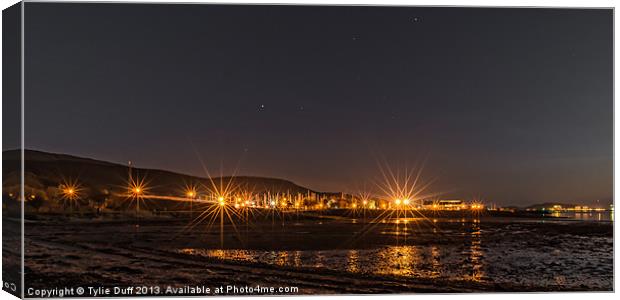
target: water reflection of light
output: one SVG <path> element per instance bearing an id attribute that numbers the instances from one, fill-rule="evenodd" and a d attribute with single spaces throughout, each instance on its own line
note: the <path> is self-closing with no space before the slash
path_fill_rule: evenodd
<path id="1" fill-rule="evenodd" d="M 257 258 L 253 251 L 243 250 L 226 250 L 218 249 L 212 250 L 208 249 L 204 249 L 184 248 L 179 251 L 184 254 L 197 255 L 213 258 L 224 260 L 232 260 L 251 261 L 255 261 Z"/>
<path id="2" fill-rule="evenodd" d="M 432 246 L 431 249 L 431 268 L 432 266 L 431 273 L 431 277 L 439 277 L 441 274 L 440 252 L 440 249 L 436 246 Z"/>
<path id="3" fill-rule="evenodd" d="M 216 259 L 242 261 L 257 262 L 284 267 L 309 268 L 327 268 L 332 270 L 366 274 L 398 276 L 421 278 L 450 278 L 477 281 L 483 281 L 485 275 L 483 271 L 483 253 L 481 245 L 480 231 L 475 231 L 468 234 L 469 244 L 464 253 L 467 262 L 455 270 L 450 269 L 450 258 L 442 263 L 442 252 L 450 254 L 456 252 L 448 248 L 444 249 L 442 245 L 422 246 L 405 245 L 401 246 L 388 246 L 377 249 L 325 250 L 291 251 L 260 251 L 252 250 L 187 248 L 178 250 L 182 254 L 203 256 Z"/>
<path id="4" fill-rule="evenodd" d="M 249 251 L 243 250 L 224 250 L 218 249 L 216 250 L 209 250 L 206 252 L 207 256 L 220 259 L 227 260 L 237 260 L 250 261 L 254 259 L 254 258 Z"/>
<path id="5" fill-rule="evenodd" d="M 470 235 L 470 240 L 471 242 L 469 252 L 469 259 L 471 262 L 471 272 L 470 276 L 465 276 L 469 279 L 475 281 L 481 281 L 484 275 L 482 259 L 483 255 L 481 244 L 481 232 L 480 228 L 479 223 L 473 222 Z"/>
<path id="6" fill-rule="evenodd" d="M 288 252 L 286 251 L 280 251 L 278 252 L 274 252 L 274 262 L 276 265 L 283 266 L 287 264 L 288 256 Z"/>
<path id="7" fill-rule="evenodd" d="M 294 251 L 292 255 L 293 265 L 293 266 L 297 267 L 301 267 L 302 265 L 302 257 L 301 259 L 302 252 L 300 251 Z"/>
<path id="8" fill-rule="evenodd" d="M 612 209 L 611 211 L 590 213 L 584 212 L 572 212 L 574 211 L 567 212 L 563 212 L 559 213 L 559 217 L 578 220 L 587 220 L 603 222 L 608 221 L 614 221 L 614 212 Z M 555 213 L 551 215 L 555 215 Z"/>
<path id="9" fill-rule="evenodd" d="M 416 265 L 419 259 L 415 246 L 392 246 L 383 249 L 377 254 L 379 259 L 376 260 L 375 273 L 380 274 L 405 276 L 412 274 L 415 270 Z"/>
<path id="10" fill-rule="evenodd" d="M 356 250 L 350 250 L 349 252 L 348 250 L 347 261 L 347 271 L 355 273 L 359 272 L 359 268 L 358 264 L 359 262 L 359 252 Z"/>

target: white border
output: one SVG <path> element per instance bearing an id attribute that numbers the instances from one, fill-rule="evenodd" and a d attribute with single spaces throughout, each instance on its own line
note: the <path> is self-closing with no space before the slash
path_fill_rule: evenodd
<path id="1" fill-rule="evenodd" d="M 165 0 L 152 0 L 148 1 L 138 0 L 124 2 L 137 3 L 225 3 L 250 4 L 292 4 L 329 5 L 390 5 L 413 6 L 486 6 L 523 7 L 559 7 L 568 8 L 589 7 L 608 8 L 616 6 L 616 1 L 604 0 L 592 0 L 588 1 L 578 0 L 439 0 L 435 1 L 423 0 L 387 0 L 383 1 L 375 0 L 334 1 L 326 0 L 308 0 L 302 1 L 280 0 L 263 1 L 259 0 L 229 0 L 225 1 L 217 0 L 199 1 Z M 529 299 L 580 299 L 584 297 L 595 297 L 599 299 L 611 299 L 616 297 L 611 293 L 545 293 L 507 294 L 490 293 L 486 294 L 430 295 L 423 294 L 409 295 L 348 296 L 320 296 L 322 298 L 328 298 L 347 299 L 364 297 L 364 299 L 380 300 L 385 297 L 405 299 L 412 297 L 431 297 L 437 299 L 472 299 L 478 300 L 482 298 L 501 297 L 507 300 L 518 299 L 525 297 Z M 620 124 L 614 118 L 614 158 L 617 157 L 618 141 L 616 137 Z M 615 92 L 618 82 L 615 76 L 617 61 L 614 59 L 614 117 L 619 110 L 615 103 Z M 3 10 L 19 1 L 13 0 L 0 0 L 0 5 Z M 614 58 L 617 55 L 616 38 L 618 26 L 614 16 Z M 620 184 L 620 180 L 616 173 L 618 161 L 614 160 L 614 188 Z M 16 299 L 11 295 L 3 291 L 0 294 L 0 299 Z M 619 256 L 617 250 L 614 254 L 614 270 L 616 270 Z M 120 1 L 60 1 L 55 2 L 122 2 Z M 618 291 L 618 281 L 615 277 L 614 284 L 614 290 Z M 226 297 L 226 299 L 237 299 L 250 297 Z M 618 224 L 614 223 L 614 234 L 618 229 Z M 27 2 L 54 2 L 44 0 L 40 1 L 25 1 Z M 300 297 L 279 297 L 289 299 L 295 299 Z M 194 298 L 173 298 L 177 299 L 196 299 Z M 3 126 L 0 121 L 0 133 Z M 320 298 L 317 295 L 309 298 Z M 22 84 L 22 98 L 24 92 Z M 2 77 L 0 72 L 0 82 Z"/>
<path id="2" fill-rule="evenodd" d="M 204 1 L 190 0 L 129 0 L 125 1 L 117 0 L 94 0 L 90 1 L 86 0 L 25 0 L 25 2 L 95 2 L 142 3 L 193 3 L 198 4 L 221 3 L 254 4 L 294 4 L 327 5 L 382 5 L 405 6 L 495 6 L 518 7 L 601 7 L 615 7 L 615 1 L 605 0 L 593 0 L 589 1 L 569 0 L 466 0 L 441 0 L 437 1 L 427 0 L 387 0 L 383 1 L 375 0 L 308 0 L 304 1 L 286 0 L 208 0 Z M 6 1 L 8 7 L 11 3 L 15 3 L 18 1 Z"/>

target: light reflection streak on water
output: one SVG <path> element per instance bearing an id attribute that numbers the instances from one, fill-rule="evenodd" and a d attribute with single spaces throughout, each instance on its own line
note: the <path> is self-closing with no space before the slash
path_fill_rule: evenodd
<path id="1" fill-rule="evenodd" d="M 419 259 L 417 250 L 415 246 L 395 246 L 391 247 L 387 247 L 378 253 L 379 259 L 375 265 L 375 269 L 373 273 L 384 275 L 391 275 L 408 276 L 412 275 L 416 269 L 416 265 Z"/>
<path id="2" fill-rule="evenodd" d="M 435 246 L 431 246 L 431 268 L 432 266 L 430 277 L 436 278 L 441 276 L 441 265 L 440 261 L 441 255 L 439 247 Z"/>
<path id="3" fill-rule="evenodd" d="M 611 267 L 608 249 L 612 249 L 612 237 L 593 238 L 593 242 L 601 247 L 592 249 L 592 242 L 585 237 L 566 239 L 562 236 L 544 235 L 527 229 L 536 225 L 541 220 L 499 223 L 481 228 L 479 220 L 455 218 L 442 220 L 451 226 L 444 226 L 436 233 L 433 228 L 424 227 L 420 231 L 414 222 L 405 228 L 404 223 L 396 224 L 394 219 L 381 224 L 375 231 L 379 238 L 354 245 L 332 249 L 296 249 L 284 251 L 246 250 L 209 250 L 202 248 L 177 250 L 187 254 L 204 256 L 224 260 L 242 260 L 253 263 L 274 265 L 283 268 L 300 268 L 305 272 L 312 272 L 316 268 L 341 272 L 411 278 L 436 278 L 440 280 L 455 280 L 519 284 L 576 286 L 597 286 L 611 282 Z M 522 244 L 530 238 L 541 241 L 563 251 L 559 257 L 536 245 Z M 585 262 L 598 267 L 585 278 L 578 267 Z M 567 261 L 566 265 L 550 268 L 546 264 L 551 261 Z M 542 269 L 530 268 L 531 264 L 540 265 Z M 285 252 L 287 259 L 282 259 L 280 252 Z M 409 240 L 405 242 L 406 233 L 410 235 Z M 316 247 L 309 243 L 303 247 Z"/>
<path id="4" fill-rule="evenodd" d="M 356 250 L 349 250 L 348 253 L 347 271 L 354 273 L 358 273 L 360 269 L 358 265 L 359 257 L 359 252 Z"/>
<path id="5" fill-rule="evenodd" d="M 288 253 L 289 252 L 283 251 L 280 251 L 276 252 L 272 252 L 274 257 L 274 262 L 276 265 L 283 266 L 287 265 Z"/>
<path id="6" fill-rule="evenodd" d="M 299 267 L 302 266 L 302 262 L 301 255 L 302 255 L 301 251 L 293 251 L 293 264 L 295 267 Z"/>
<path id="7" fill-rule="evenodd" d="M 444 277 L 457 279 L 481 281 L 484 276 L 482 269 L 482 254 L 479 235 L 473 234 L 470 242 L 468 251 L 461 257 L 468 262 L 459 269 L 446 270 L 447 265 L 441 262 L 442 251 L 452 252 L 457 249 L 442 249 L 440 245 L 424 246 L 403 245 L 399 246 L 387 246 L 376 249 L 324 250 L 316 251 L 303 251 L 299 250 L 287 251 L 224 250 L 190 249 L 182 249 L 178 252 L 191 255 L 196 255 L 223 260 L 255 262 L 285 267 L 304 268 L 323 268 L 354 273 L 411 277 L 428 278 Z"/>
<path id="8" fill-rule="evenodd" d="M 433 278 L 442 277 L 456 279 L 478 281 L 484 281 L 484 252 L 482 248 L 482 236 L 479 219 L 469 220 L 458 219 L 454 221 L 462 224 L 467 230 L 460 232 L 466 247 L 458 249 L 453 247 L 435 244 L 417 245 L 411 245 L 407 243 L 407 236 L 415 233 L 408 221 L 398 220 L 387 223 L 387 230 L 380 233 L 393 236 L 397 244 L 370 249 L 314 250 L 269 251 L 241 250 L 182 249 L 180 252 L 193 255 L 199 255 L 224 260 L 233 260 L 263 263 L 285 267 L 324 268 L 355 273 L 412 277 Z M 442 252 L 460 261 L 450 260 L 442 262 Z M 460 253 L 455 258 L 454 253 Z"/>
<path id="9" fill-rule="evenodd" d="M 481 281 L 484 275 L 482 260 L 484 254 L 482 250 L 481 243 L 481 232 L 479 224 L 480 220 L 473 220 L 470 236 L 471 245 L 470 243 L 470 256 L 469 258 L 471 262 L 471 280 L 476 281 Z"/>
<path id="10" fill-rule="evenodd" d="M 553 212 L 550 214 L 552 217 L 565 218 L 570 220 L 593 221 L 609 221 L 614 222 L 614 211 L 606 211 L 602 212 L 598 212 Z"/>

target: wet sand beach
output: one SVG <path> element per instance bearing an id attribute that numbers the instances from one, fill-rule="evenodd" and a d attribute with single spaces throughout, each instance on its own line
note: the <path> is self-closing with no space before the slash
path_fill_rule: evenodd
<path id="1" fill-rule="evenodd" d="M 187 229 L 187 222 L 170 219 L 142 219 L 138 228 L 132 220 L 65 220 L 43 219 L 29 221 L 26 225 L 26 288 L 97 286 L 173 286 L 200 285 L 216 287 L 221 285 L 250 286 L 298 286 L 297 294 L 343 294 L 417 292 L 594 291 L 611 291 L 613 287 L 613 222 L 589 222 L 560 219 L 514 219 L 491 217 L 474 218 L 404 219 L 391 219 L 374 222 L 357 218 L 302 218 L 257 221 L 250 224 L 224 224 L 222 237 L 219 224 L 201 225 Z"/>

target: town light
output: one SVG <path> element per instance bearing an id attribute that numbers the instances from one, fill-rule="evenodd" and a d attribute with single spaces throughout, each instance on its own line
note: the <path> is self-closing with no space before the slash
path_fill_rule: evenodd
<path id="1" fill-rule="evenodd" d="M 80 186 L 76 180 L 72 181 L 71 180 L 67 181 L 64 181 L 60 187 L 61 198 L 65 200 L 75 201 L 76 200 L 81 196 L 80 194 L 82 190 L 81 186 Z"/>

